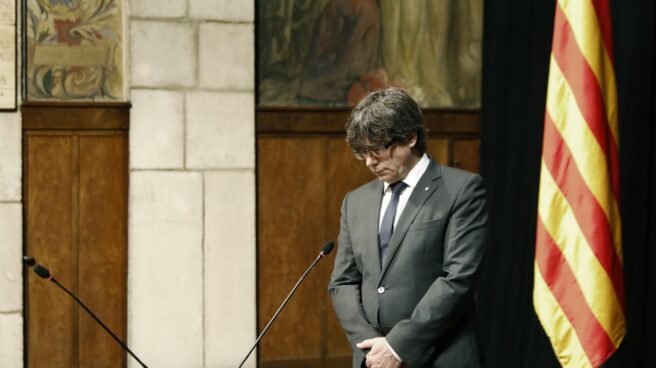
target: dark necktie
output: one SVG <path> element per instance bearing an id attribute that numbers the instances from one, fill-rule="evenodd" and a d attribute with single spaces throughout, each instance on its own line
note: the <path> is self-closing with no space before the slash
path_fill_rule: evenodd
<path id="1" fill-rule="evenodd" d="M 394 230 L 394 219 L 395 219 L 400 196 L 403 191 L 407 186 L 404 182 L 400 181 L 390 185 L 391 191 L 392 191 L 391 198 L 383 217 L 380 228 L 379 233 L 380 256 L 381 266 L 385 264 L 387 249 Z"/>

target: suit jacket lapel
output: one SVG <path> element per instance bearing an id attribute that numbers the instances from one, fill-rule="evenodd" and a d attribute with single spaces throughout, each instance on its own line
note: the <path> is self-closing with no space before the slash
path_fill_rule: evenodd
<path id="1" fill-rule="evenodd" d="M 382 268 L 381 276 L 381 280 L 394 257 L 413 220 L 428 199 L 438 186 L 437 179 L 441 177 L 441 168 L 431 159 L 428 167 L 418 182 L 411 195 L 394 229 L 388 249 L 389 254 L 386 258 L 386 261 Z"/>

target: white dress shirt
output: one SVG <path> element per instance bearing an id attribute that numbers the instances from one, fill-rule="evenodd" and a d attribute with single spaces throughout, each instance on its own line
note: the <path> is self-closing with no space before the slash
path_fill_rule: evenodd
<path id="1" fill-rule="evenodd" d="M 406 177 L 402 180 L 407 186 L 400 196 L 395 218 L 393 222 L 395 227 L 405 207 L 412 192 L 416 186 L 419 180 L 428 167 L 430 160 L 425 152 L 419 161 L 409 172 Z M 382 201 L 379 217 L 379 231 L 383 218 L 384 214 L 391 200 L 392 193 L 390 188 L 390 184 L 385 182 L 384 185 L 384 195 Z"/>

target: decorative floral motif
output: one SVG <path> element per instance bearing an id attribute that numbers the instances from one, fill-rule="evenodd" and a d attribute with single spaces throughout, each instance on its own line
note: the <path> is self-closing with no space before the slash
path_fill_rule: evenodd
<path id="1" fill-rule="evenodd" d="M 121 45 L 121 12 L 119 0 L 28 0 L 27 60 L 28 80 L 28 99 L 62 99 L 119 100 L 123 98 L 122 88 Z"/>
<path id="2" fill-rule="evenodd" d="M 81 43 L 82 39 L 78 37 L 74 34 L 71 34 L 71 30 L 80 25 L 79 20 L 69 21 L 71 20 L 54 19 L 54 25 L 59 43 L 65 43 L 71 46 L 78 45 Z"/>

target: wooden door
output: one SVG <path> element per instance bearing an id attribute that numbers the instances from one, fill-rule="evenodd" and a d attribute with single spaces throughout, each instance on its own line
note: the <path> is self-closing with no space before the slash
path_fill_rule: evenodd
<path id="1" fill-rule="evenodd" d="M 341 200 L 347 192 L 373 179 L 363 163 L 353 157 L 344 139 L 343 126 L 348 114 L 348 110 L 278 109 L 264 109 L 257 112 L 258 240 L 258 326 L 261 331 L 293 285 L 317 255 L 325 241 L 338 239 Z M 300 288 L 260 344 L 259 357 L 260 367 L 272 368 L 313 367 L 350 367 L 351 350 L 333 310 L 327 291 L 327 287 L 334 260 L 334 253 L 321 262 Z M 426 123 L 431 132 L 428 144 L 429 154 L 440 162 L 474 171 L 478 170 L 479 114 L 474 112 L 430 112 L 426 113 Z"/>
<path id="2" fill-rule="evenodd" d="M 128 106 L 124 104 L 95 106 L 81 105 L 30 104 L 23 106 L 23 151 L 24 173 L 25 253 L 34 256 L 38 262 L 49 268 L 57 280 L 75 294 L 108 325 L 116 335 L 125 341 L 127 326 L 127 217 L 128 179 Z M 126 355 L 111 337 L 67 295 L 54 284 L 29 273 L 25 278 L 26 296 L 26 353 L 27 367 L 126 367 Z"/>

